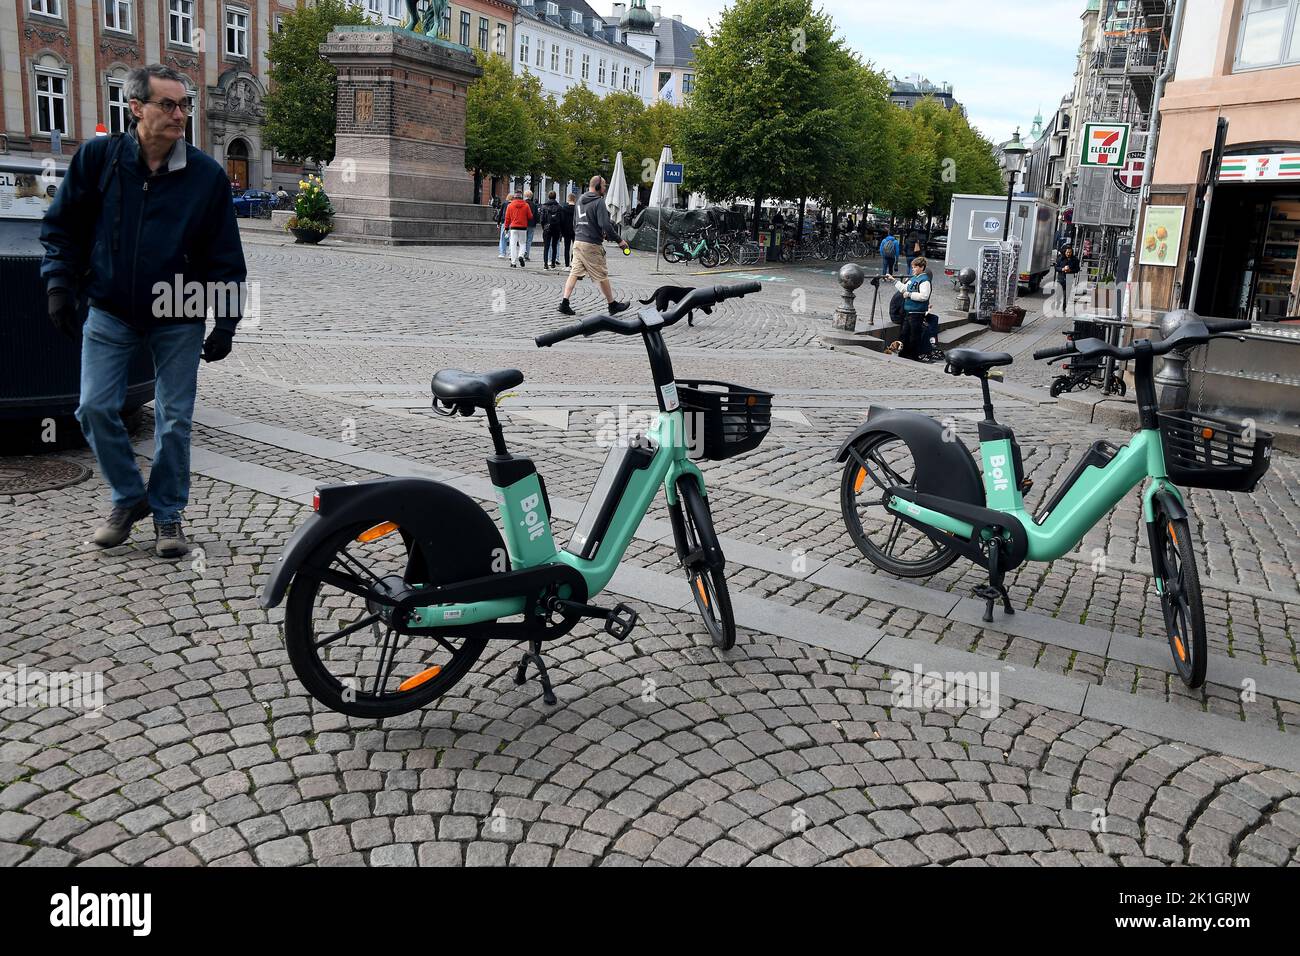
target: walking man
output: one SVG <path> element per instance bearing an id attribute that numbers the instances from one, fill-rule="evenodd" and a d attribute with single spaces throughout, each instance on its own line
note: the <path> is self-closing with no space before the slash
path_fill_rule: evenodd
<path id="1" fill-rule="evenodd" d="M 880 252 L 882 260 L 882 274 L 886 276 L 892 276 L 897 264 L 897 259 L 899 252 L 899 240 L 890 232 L 880 244 Z"/>
<path id="2" fill-rule="evenodd" d="M 547 200 L 539 210 L 540 223 L 543 231 L 543 269 L 557 268 L 559 240 L 561 235 L 560 220 L 560 207 L 556 199 L 556 192 L 550 191 Z"/>
<path id="3" fill-rule="evenodd" d="M 589 190 L 578 199 L 575 218 L 575 239 L 572 268 L 565 284 L 563 298 L 558 308 L 562 314 L 576 315 L 570 304 L 570 298 L 579 280 L 585 276 L 596 282 L 605 297 L 610 315 L 625 311 L 630 303 L 615 301 L 608 275 L 606 255 L 603 245 L 603 240 L 616 241 L 621 249 L 627 249 L 627 243 L 621 239 L 610 217 L 605 201 L 606 181 L 598 175 L 590 179 Z"/>
<path id="4" fill-rule="evenodd" d="M 539 214 L 539 209 L 531 190 L 525 190 L 523 196 L 529 208 L 531 217 L 527 229 L 523 258 L 528 261 L 534 240 L 534 230 L 538 222 Z"/>
<path id="5" fill-rule="evenodd" d="M 523 198 L 515 198 L 510 202 L 505 211 L 504 226 L 509 235 L 509 247 L 510 266 L 524 268 L 527 256 L 524 244 L 532 221 L 532 213 L 528 202 Z"/>
<path id="6" fill-rule="evenodd" d="M 507 257 L 509 234 L 504 221 L 505 213 L 508 206 L 515 198 L 515 194 L 511 192 L 505 196 L 505 201 L 501 203 L 496 212 L 495 220 L 499 227 L 500 234 L 499 241 L 499 251 L 498 258 L 503 259 Z"/>
<path id="7" fill-rule="evenodd" d="M 226 174 L 214 160 L 184 140 L 186 117 L 192 109 L 181 74 L 157 64 L 131 70 L 124 85 L 133 123 L 127 133 L 89 140 L 78 150 L 43 221 L 41 238 L 46 250 L 41 272 L 46 282 L 49 316 L 59 332 L 82 341 L 80 400 L 76 415 L 112 495 L 112 512 L 93 534 L 94 543 L 106 548 L 127 540 L 135 522 L 153 513 L 156 551 L 160 557 L 178 557 L 190 550 L 180 522 L 190 489 L 190 438 L 199 360 L 217 362 L 229 355 L 245 289 L 246 268 Z M 130 358 L 142 342 L 151 351 L 155 375 L 155 451 L 147 485 L 140 473 L 122 416 Z M 204 311 L 174 308 L 196 283 L 206 290 Z M 77 320 L 77 298 L 83 276 L 90 309 L 83 328 Z M 208 306 L 216 313 L 216 328 L 204 340 L 204 322 Z"/>
<path id="8" fill-rule="evenodd" d="M 575 217 L 577 197 L 571 193 L 567 197 L 566 204 L 560 207 L 559 214 L 559 226 L 564 244 L 565 268 L 571 268 L 571 251 L 575 233 Z"/>

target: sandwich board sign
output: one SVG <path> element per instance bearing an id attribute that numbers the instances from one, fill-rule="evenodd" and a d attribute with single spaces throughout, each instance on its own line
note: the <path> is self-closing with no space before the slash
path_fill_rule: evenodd
<path id="1" fill-rule="evenodd" d="M 1127 156 L 1130 125 L 1123 123 L 1085 123 L 1083 138 L 1083 154 L 1079 163 L 1083 166 L 1116 168 L 1124 166 Z"/>

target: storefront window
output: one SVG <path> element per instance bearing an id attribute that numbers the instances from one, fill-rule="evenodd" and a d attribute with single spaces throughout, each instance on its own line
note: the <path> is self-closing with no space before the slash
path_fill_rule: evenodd
<path id="1" fill-rule="evenodd" d="M 1270 67 L 1290 63 L 1300 62 L 1300 21 L 1298 17 L 1300 0 L 1245 0 L 1235 68 L 1239 70 Z"/>

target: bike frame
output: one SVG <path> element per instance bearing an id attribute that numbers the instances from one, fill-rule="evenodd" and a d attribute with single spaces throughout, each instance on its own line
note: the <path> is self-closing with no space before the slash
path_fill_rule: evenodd
<path id="1" fill-rule="evenodd" d="M 981 442 L 986 507 L 1017 519 L 1028 537 L 1027 561 L 1050 561 L 1069 553 L 1092 527 L 1144 479 L 1153 479 L 1143 493 L 1143 515 L 1148 524 L 1154 520 L 1154 497 L 1164 489 L 1182 502 L 1182 493 L 1168 480 L 1159 429 L 1141 429 L 1105 465 L 1087 465 L 1076 475 L 1054 507 L 1040 521 L 1028 513 L 1014 471 L 1014 455 L 1010 437 Z M 977 531 L 970 523 L 893 496 L 887 508 L 943 532 L 971 539 Z"/>

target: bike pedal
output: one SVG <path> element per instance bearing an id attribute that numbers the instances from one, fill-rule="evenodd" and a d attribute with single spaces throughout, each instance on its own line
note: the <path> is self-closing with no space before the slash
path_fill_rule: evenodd
<path id="1" fill-rule="evenodd" d="M 626 639 L 637 622 L 638 618 L 637 612 L 627 605 L 620 603 L 610 610 L 606 618 L 604 628 L 607 633 L 621 641 Z"/>

